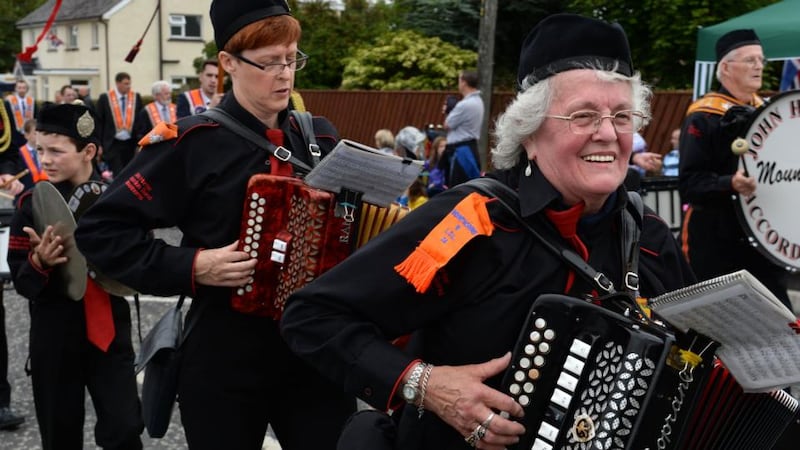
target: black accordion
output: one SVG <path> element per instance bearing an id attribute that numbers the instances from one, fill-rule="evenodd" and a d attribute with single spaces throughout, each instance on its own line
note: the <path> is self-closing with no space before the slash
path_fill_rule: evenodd
<path id="1" fill-rule="evenodd" d="M 776 445 L 779 440 L 797 441 L 787 434 L 800 434 L 800 407 L 798 401 L 783 391 L 764 393 L 744 393 L 728 371 L 713 356 L 717 344 L 697 333 L 674 333 L 662 327 L 642 322 L 583 300 L 549 293 L 535 300 L 515 346 L 511 363 L 503 378 L 501 389 L 524 407 L 526 433 L 512 449 L 543 450 L 633 449 L 638 450 L 766 450 L 784 448 Z M 676 354 L 684 347 L 702 355 L 702 362 L 689 371 L 676 365 Z"/>

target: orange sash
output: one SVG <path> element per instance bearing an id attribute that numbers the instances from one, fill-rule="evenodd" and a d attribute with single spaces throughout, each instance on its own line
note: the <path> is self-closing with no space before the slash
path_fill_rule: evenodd
<path id="1" fill-rule="evenodd" d="M 157 102 L 150 102 L 146 108 L 151 122 L 154 127 L 163 121 L 160 110 L 157 106 Z M 169 123 L 173 123 L 177 121 L 176 108 L 174 104 L 171 102 L 168 106 L 169 114 L 170 118 Z"/>
<path id="2" fill-rule="evenodd" d="M 15 123 L 15 127 L 21 134 L 25 120 L 33 118 L 34 103 L 32 98 L 30 96 L 26 96 L 23 101 L 25 102 L 25 114 L 23 115 L 18 96 L 11 94 L 7 98 L 12 107 Z"/>
<path id="3" fill-rule="evenodd" d="M 690 105 L 686 113 L 687 116 L 695 112 L 705 112 L 718 115 L 724 115 L 727 110 L 732 106 L 737 105 L 743 105 L 744 103 L 732 97 L 719 93 L 710 93 L 707 94 Z M 761 106 L 764 102 L 760 97 L 754 94 L 752 99 L 749 104 L 756 107 Z"/>
<path id="4" fill-rule="evenodd" d="M 130 132 L 132 128 L 134 109 L 135 95 L 133 91 L 129 91 L 126 97 L 125 118 L 123 123 L 123 117 L 116 91 L 112 89 L 108 93 L 117 133 L 124 130 Z"/>
<path id="5" fill-rule="evenodd" d="M 204 101 L 202 93 L 200 87 L 187 92 L 187 97 L 189 101 L 190 105 L 190 111 L 192 115 L 197 114 L 197 107 L 207 108 L 206 102 Z"/>
<path id="6" fill-rule="evenodd" d="M 19 151 L 22 156 L 25 163 L 30 172 L 34 183 L 44 180 L 48 180 L 47 174 L 37 165 L 32 156 L 27 144 L 20 147 Z"/>

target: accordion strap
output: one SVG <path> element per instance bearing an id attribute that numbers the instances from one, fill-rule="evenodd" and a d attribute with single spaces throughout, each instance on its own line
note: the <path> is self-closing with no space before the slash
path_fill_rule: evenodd
<path id="1" fill-rule="evenodd" d="M 302 134 L 309 153 L 312 158 L 312 166 L 315 167 L 319 163 L 321 156 L 320 146 L 317 143 L 313 125 L 313 118 L 310 112 L 303 112 L 291 109 L 290 114 L 296 121 Z"/>
<path id="2" fill-rule="evenodd" d="M 543 236 L 522 217 L 518 210 L 518 195 L 514 190 L 498 180 L 490 178 L 475 178 L 463 184 L 495 198 L 504 208 L 508 210 L 521 225 L 533 235 L 550 251 L 562 259 L 579 274 L 601 292 L 605 294 L 617 294 L 612 281 L 604 274 L 596 270 L 572 250 L 563 246 L 559 248 Z M 628 281 L 634 279 L 631 274 L 635 276 L 636 288 L 633 292 L 638 291 L 638 244 L 640 228 L 626 209 L 623 220 L 624 225 L 623 242 L 623 254 L 626 258 L 626 289 L 630 289 Z M 641 198 L 637 195 L 639 206 L 641 206 Z"/>
<path id="3" fill-rule="evenodd" d="M 281 160 L 288 162 L 297 168 L 301 169 L 306 172 L 311 171 L 311 167 L 294 157 L 291 153 L 286 151 L 278 153 L 278 148 L 264 137 L 260 136 L 255 132 L 241 123 L 227 112 L 219 108 L 214 107 L 207 110 L 200 114 L 207 117 L 232 131 L 259 147 L 267 151 L 272 155 Z"/>

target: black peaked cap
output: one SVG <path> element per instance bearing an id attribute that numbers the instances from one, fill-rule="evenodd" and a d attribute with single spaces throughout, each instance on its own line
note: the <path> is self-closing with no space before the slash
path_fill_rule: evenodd
<path id="1" fill-rule="evenodd" d="M 555 14 L 547 17 L 538 23 L 531 31 L 523 43 L 521 50 L 517 81 L 520 86 L 526 78 L 530 77 L 530 81 L 535 83 L 563 71 L 585 68 L 587 63 L 599 63 L 602 67 L 627 76 L 633 76 L 633 65 L 628 41 L 624 31 L 619 24 L 612 24 L 602 21 L 573 14 Z"/>
<path id="2" fill-rule="evenodd" d="M 210 9 L 210 16 L 214 30 L 215 40 L 218 50 L 221 51 L 234 34 L 249 24 L 268 17 L 291 14 L 286 0 L 213 0 Z"/>

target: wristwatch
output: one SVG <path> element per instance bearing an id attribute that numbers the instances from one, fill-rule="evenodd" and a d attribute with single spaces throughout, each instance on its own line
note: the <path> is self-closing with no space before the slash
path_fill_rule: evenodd
<path id="1" fill-rule="evenodd" d="M 407 402 L 416 406 L 420 396 L 420 391 L 419 387 L 420 379 L 424 371 L 426 365 L 423 363 L 418 363 L 412 370 L 408 379 L 401 389 L 401 397 Z"/>

